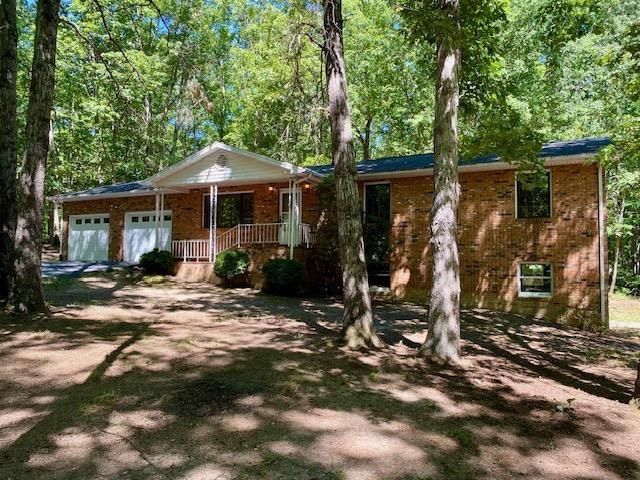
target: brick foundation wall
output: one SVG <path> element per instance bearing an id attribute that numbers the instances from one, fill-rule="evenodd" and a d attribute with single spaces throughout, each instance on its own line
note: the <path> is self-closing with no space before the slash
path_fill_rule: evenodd
<path id="1" fill-rule="evenodd" d="M 515 208 L 515 172 L 511 170 L 465 173 L 460 174 L 461 195 L 458 219 L 462 305 L 515 312 L 571 324 L 592 325 L 600 323 L 600 312 L 597 167 L 592 165 L 569 165 L 551 168 L 552 196 L 552 217 L 548 219 L 517 219 Z M 428 299 L 431 277 L 429 237 L 430 215 L 433 192 L 433 179 L 429 177 L 394 179 L 391 188 L 392 216 L 391 290 L 396 298 L 424 301 Z M 517 264 L 524 261 L 546 261 L 552 263 L 554 290 L 552 298 L 518 298 Z"/>

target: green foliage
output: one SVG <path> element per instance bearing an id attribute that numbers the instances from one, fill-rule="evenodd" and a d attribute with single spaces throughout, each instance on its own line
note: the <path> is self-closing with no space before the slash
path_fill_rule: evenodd
<path id="1" fill-rule="evenodd" d="M 620 291 L 628 295 L 640 296 L 640 275 L 636 275 L 631 271 L 623 267 L 618 274 L 616 286 Z"/>
<path id="2" fill-rule="evenodd" d="M 245 276 L 248 271 L 251 261 L 249 254 L 247 252 L 240 250 L 228 250 L 217 255 L 214 266 L 214 273 L 223 280 L 228 281 L 238 277 Z"/>
<path id="3" fill-rule="evenodd" d="M 304 271 L 304 265 L 296 259 L 270 259 L 263 265 L 262 270 L 265 282 L 263 288 L 266 291 L 282 295 L 296 295 L 300 293 L 303 287 L 305 278 Z"/>
<path id="4" fill-rule="evenodd" d="M 150 274 L 165 275 L 173 273 L 173 269 L 175 262 L 173 255 L 169 252 L 156 248 L 141 255 L 139 264 L 146 272 Z"/>

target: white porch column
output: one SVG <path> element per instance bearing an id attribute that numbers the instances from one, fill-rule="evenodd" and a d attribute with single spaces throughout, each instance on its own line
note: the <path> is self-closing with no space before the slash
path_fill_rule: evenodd
<path id="1" fill-rule="evenodd" d="M 160 244 L 159 237 L 159 220 L 160 212 L 160 195 L 158 191 L 156 191 L 155 196 L 155 248 L 159 248 Z"/>
<path id="2" fill-rule="evenodd" d="M 209 195 L 209 262 L 213 262 L 215 254 L 214 237 L 213 231 L 214 227 L 213 223 L 214 223 L 213 207 L 214 203 L 214 186 L 210 184 Z"/>
<path id="3" fill-rule="evenodd" d="M 295 183 L 290 178 L 289 182 L 288 215 L 288 237 L 289 255 L 289 259 L 293 259 L 293 207 L 294 187 Z"/>
<path id="4" fill-rule="evenodd" d="M 160 207 L 159 218 L 160 236 L 159 243 L 161 247 L 164 247 L 163 237 L 164 227 L 164 193 L 160 193 Z M 169 245 L 169 251 L 171 251 L 171 245 Z"/>

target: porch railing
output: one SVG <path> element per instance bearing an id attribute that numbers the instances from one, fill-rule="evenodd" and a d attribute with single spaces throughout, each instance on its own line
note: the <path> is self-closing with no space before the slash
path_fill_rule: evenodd
<path id="1" fill-rule="evenodd" d="M 288 245 L 291 239 L 296 247 L 300 245 L 308 248 L 315 243 L 315 234 L 310 224 L 299 224 L 297 232 L 289 233 L 289 223 L 278 223 L 250 224 L 239 224 L 216 236 L 212 246 L 207 239 L 185 240 L 173 240 L 172 245 L 172 253 L 176 259 L 184 261 L 210 261 L 210 247 L 215 246 L 214 251 L 216 255 L 232 248 L 247 244 L 273 244 Z"/>

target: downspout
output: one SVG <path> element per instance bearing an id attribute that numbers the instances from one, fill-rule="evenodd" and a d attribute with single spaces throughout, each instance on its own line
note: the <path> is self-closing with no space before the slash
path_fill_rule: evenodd
<path id="1" fill-rule="evenodd" d="M 599 264 L 600 286 L 600 312 L 601 324 L 607 328 L 609 327 L 606 303 L 606 296 L 607 294 L 605 272 L 605 217 L 604 196 L 603 173 L 602 168 L 599 164 L 597 177 L 598 181 L 598 212 L 599 246 Z"/>
<path id="2" fill-rule="evenodd" d="M 158 190 L 156 188 L 155 193 L 155 244 L 155 248 L 159 248 L 159 222 L 160 198 L 160 194 Z"/>

